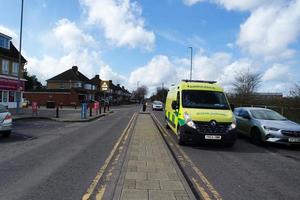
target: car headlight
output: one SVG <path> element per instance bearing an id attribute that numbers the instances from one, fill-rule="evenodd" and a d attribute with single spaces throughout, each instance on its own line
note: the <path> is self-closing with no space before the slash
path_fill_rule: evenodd
<path id="1" fill-rule="evenodd" d="M 192 120 L 188 114 L 188 113 L 185 112 L 184 114 L 184 118 L 187 125 L 192 128 L 196 129 L 196 125 L 195 124 Z"/>
<path id="2" fill-rule="evenodd" d="M 235 117 L 232 123 L 231 123 L 228 130 L 230 131 L 231 130 L 235 129 L 237 126 L 236 120 Z"/>
<path id="3" fill-rule="evenodd" d="M 278 131 L 281 130 L 277 128 L 264 126 L 263 128 L 267 131 Z"/>

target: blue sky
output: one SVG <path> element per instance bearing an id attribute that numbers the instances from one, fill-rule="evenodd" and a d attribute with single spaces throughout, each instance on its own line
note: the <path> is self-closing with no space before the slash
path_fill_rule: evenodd
<path id="1" fill-rule="evenodd" d="M 52 0 L 25 0 L 24 15 L 23 50 L 28 62 L 27 67 L 29 72 L 36 75 L 43 81 L 75 65 L 90 78 L 99 73 L 103 79 L 111 79 L 116 83 L 120 83 L 131 89 L 135 88 L 137 82 L 148 86 L 152 91 L 163 82 L 167 86 L 189 76 L 189 45 L 194 47 L 194 79 L 218 80 L 229 91 L 236 74 L 246 71 L 260 72 L 263 76 L 260 91 L 269 92 L 283 92 L 288 95 L 287 88 L 291 88 L 295 83 L 300 84 L 299 36 L 300 32 L 300 0 L 294 0 L 188 0 L 162 0 L 158 2 L 151 0 Z M 1 9 L 0 16 L 0 32 L 12 35 L 14 44 L 18 45 L 20 9 L 20 0 L 0 0 Z"/>

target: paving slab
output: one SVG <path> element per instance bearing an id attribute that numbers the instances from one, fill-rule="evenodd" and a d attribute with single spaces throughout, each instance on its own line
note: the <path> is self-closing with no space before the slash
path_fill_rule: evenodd
<path id="1" fill-rule="evenodd" d="M 154 199 L 152 200 L 161 199 L 167 200 L 188 199 L 195 199 L 195 198 L 175 161 L 163 140 L 150 114 L 139 114 L 137 118 L 125 160 L 117 186 L 114 195 L 114 199 Z"/>

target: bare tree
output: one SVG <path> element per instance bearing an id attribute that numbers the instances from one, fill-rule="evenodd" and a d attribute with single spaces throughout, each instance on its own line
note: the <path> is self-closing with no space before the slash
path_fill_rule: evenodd
<path id="1" fill-rule="evenodd" d="M 249 96 L 255 93 L 259 87 L 261 82 L 262 75 L 259 73 L 255 73 L 247 71 L 248 72 L 242 72 L 238 74 L 237 75 L 235 78 L 235 82 L 233 83 L 234 89 L 234 90 L 238 95 Z"/>
<path id="2" fill-rule="evenodd" d="M 166 88 L 157 87 L 156 89 L 156 93 L 155 93 L 149 98 L 152 100 L 159 100 L 163 102 L 167 101 L 166 100 L 167 95 L 168 91 L 168 89 Z"/>
<path id="3" fill-rule="evenodd" d="M 135 90 L 136 99 L 138 99 L 140 101 L 144 99 L 145 95 L 149 94 L 148 93 L 148 87 L 144 85 L 139 87 L 138 87 L 136 91 Z"/>
<path id="4" fill-rule="evenodd" d="M 296 84 L 294 86 L 290 91 L 291 96 L 296 97 L 300 97 L 300 85 Z"/>

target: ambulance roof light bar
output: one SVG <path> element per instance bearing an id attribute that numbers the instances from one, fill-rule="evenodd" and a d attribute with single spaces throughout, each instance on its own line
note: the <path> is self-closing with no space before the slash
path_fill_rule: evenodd
<path id="1" fill-rule="evenodd" d="M 181 81 L 186 82 L 195 82 L 204 83 L 208 83 L 213 84 L 218 82 L 216 81 L 212 81 L 198 80 L 189 80 L 185 79 Z"/>

